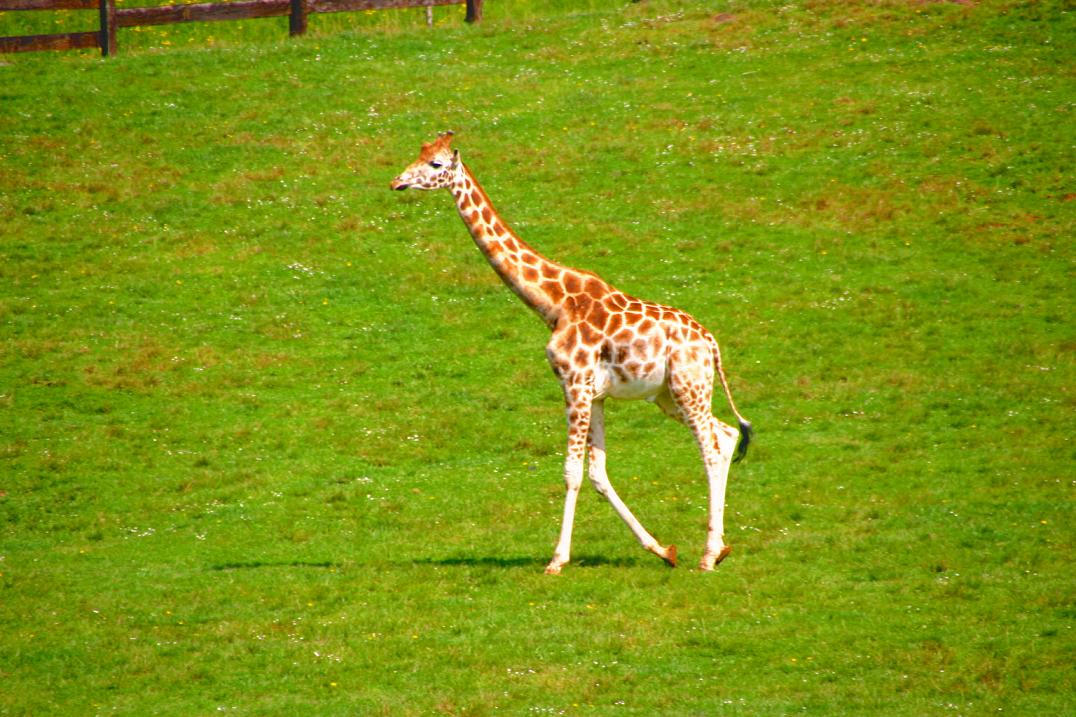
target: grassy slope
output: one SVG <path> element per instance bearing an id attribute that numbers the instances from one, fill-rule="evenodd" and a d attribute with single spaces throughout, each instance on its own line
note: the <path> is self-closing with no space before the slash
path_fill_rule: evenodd
<path id="1" fill-rule="evenodd" d="M 1072 336 L 1071 17 L 1060 3 L 743 3 L 712 10 L 690 2 L 592 3 L 585 12 L 491 1 L 484 26 L 468 29 L 452 14 L 432 33 L 405 15 L 340 34 L 328 24 L 299 42 L 250 41 L 226 24 L 204 27 L 219 47 L 155 51 L 132 31 L 120 35 L 135 50 L 105 62 L 80 54 L 8 56 L 0 68 L 0 664 L 0 714 L 665 714 L 1059 714 L 1072 711 Z M 436 130 L 447 128 L 509 222 L 550 257 L 595 270 L 629 292 L 689 309 L 722 338 L 739 405 L 760 430 L 757 448 L 732 472 L 727 530 L 737 552 L 714 576 L 661 568 L 592 493 L 582 498 L 574 563 L 559 580 L 541 576 L 559 521 L 562 429 L 559 394 L 541 355 L 546 333 L 480 260 L 444 196 L 389 194 L 386 182 Z M 704 481 L 688 433 L 643 404 L 609 406 L 612 480 L 649 527 L 694 562 L 704 539 Z"/>

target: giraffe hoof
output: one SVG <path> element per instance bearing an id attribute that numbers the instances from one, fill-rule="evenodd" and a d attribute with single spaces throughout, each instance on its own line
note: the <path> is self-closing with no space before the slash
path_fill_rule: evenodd
<path id="1" fill-rule="evenodd" d="M 670 545 L 665 548 L 663 553 L 661 556 L 668 566 L 675 568 L 677 565 L 677 547 L 674 545 Z"/>
<path id="2" fill-rule="evenodd" d="M 710 571 L 719 565 L 731 552 L 733 548 L 729 545 L 725 545 L 716 555 L 708 551 L 703 557 L 700 563 L 700 570 L 705 571 Z"/>
<path id="3" fill-rule="evenodd" d="M 545 569 L 545 574 L 550 575 L 559 575 L 561 571 L 562 565 L 553 563 L 550 563 Z"/>

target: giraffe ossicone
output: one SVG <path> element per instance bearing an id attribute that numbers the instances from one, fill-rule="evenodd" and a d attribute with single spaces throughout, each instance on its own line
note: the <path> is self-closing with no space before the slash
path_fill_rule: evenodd
<path id="1" fill-rule="evenodd" d="M 570 268 L 547 259 L 521 240 L 498 215 L 484 190 L 451 146 L 453 132 L 446 132 L 422 146 L 419 157 L 391 182 L 391 189 L 450 190 L 460 216 L 478 247 L 503 282 L 543 319 L 552 332 L 545 353 L 564 393 L 568 426 L 568 440 L 564 471 L 566 494 L 559 538 L 546 572 L 555 575 L 569 562 L 576 501 L 582 482 L 585 457 L 591 484 L 607 499 L 644 548 L 675 567 L 678 553 L 674 545 L 663 546 L 647 531 L 612 488 L 605 467 L 604 402 L 607 398 L 646 399 L 690 428 L 700 451 L 709 484 L 709 519 L 705 552 L 698 566 L 710 571 L 732 551 L 723 534 L 726 486 L 730 464 L 744 457 L 752 435 L 752 426 L 736 409 L 724 370 L 718 343 L 711 333 L 685 311 L 628 296 L 591 272 Z M 718 420 L 710 410 L 715 378 L 719 381 L 739 428 Z"/>

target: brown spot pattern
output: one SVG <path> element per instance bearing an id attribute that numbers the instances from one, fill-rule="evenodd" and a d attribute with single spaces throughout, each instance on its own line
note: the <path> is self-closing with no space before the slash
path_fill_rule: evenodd
<path id="1" fill-rule="evenodd" d="M 566 352 L 574 347 L 577 343 L 578 335 L 576 327 L 572 325 L 564 334 L 563 347 Z"/>
<path id="2" fill-rule="evenodd" d="M 587 323 L 583 323 L 579 325 L 579 334 L 582 340 L 585 345 L 593 345 L 598 343 L 602 339 L 602 334 Z"/>
<path id="3" fill-rule="evenodd" d="M 554 281 L 547 281 L 542 283 L 542 288 L 554 304 L 559 304 L 564 296 L 564 292 L 560 284 Z"/>
<path id="4" fill-rule="evenodd" d="M 604 327 L 608 317 L 608 313 L 601 302 L 593 302 L 586 321 L 599 329 Z"/>
<path id="5" fill-rule="evenodd" d="M 607 334 L 611 335 L 616 333 L 616 332 L 621 326 L 623 322 L 622 316 L 618 313 L 614 313 L 609 315 L 605 329 Z"/>

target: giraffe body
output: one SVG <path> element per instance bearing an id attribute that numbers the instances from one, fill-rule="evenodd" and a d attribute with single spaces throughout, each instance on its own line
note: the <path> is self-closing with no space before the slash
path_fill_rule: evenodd
<path id="1" fill-rule="evenodd" d="M 556 575 L 569 560 L 576 499 L 582 483 L 584 456 L 588 461 L 590 481 L 628 525 L 642 546 L 675 566 L 678 554 L 675 545 L 662 546 L 641 524 L 615 492 L 605 471 L 604 399 L 647 399 L 691 429 L 703 459 L 710 487 L 709 531 L 701 568 L 709 571 L 732 550 L 723 540 L 725 489 L 730 463 L 744 456 L 751 434 L 751 425 L 736 410 L 721 363 L 719 346 L 710 332 L 684 311 L 628 296 L 592 273 L 569 268 L 545 258 L 520 239 L 499 217 L 481 186 L 449 145 L 453 133 L 444 133 L 433 143 L 424 144 L 419 158 L 391 183 L 392 189 L 448 189 L 454 197 L 458 211 L 475 242 L 501 280 L 544 320 L 552 333 L 546 348 L 547 358 L 564 391 L 568 427 L 568 445 L 565 461 L 566 496 L 560 536 L 547 572 Z M 711 403 L 715 377 L 719 380 L 739 426 L 739 430 L 713 417 Z"/>

